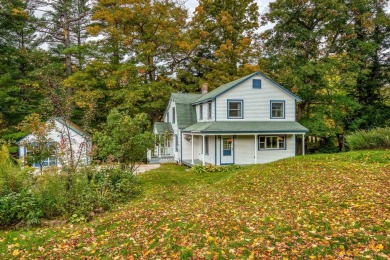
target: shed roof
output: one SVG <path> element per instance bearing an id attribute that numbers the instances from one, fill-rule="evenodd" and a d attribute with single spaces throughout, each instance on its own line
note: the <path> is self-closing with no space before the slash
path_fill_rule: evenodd
<path id="1" fill-rule="evenodd" d="M 203 122 L 192 125 L 183 130 L 183 132 L 204 133 L 305 133 L 309 130 L 297 122 L 293 121 L 218 121 L 216 122 Z"/>

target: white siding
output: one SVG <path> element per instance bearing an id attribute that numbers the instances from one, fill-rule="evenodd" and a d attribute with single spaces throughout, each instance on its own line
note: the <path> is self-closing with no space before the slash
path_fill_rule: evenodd
<path id="1" fill-rule="evenodd" d="M 243 82 L 237 86 L 216 98 L 217 114 L 217 121 L 291 121 L 295 121 L 295 99 L 265 78 L 260 76 L 255 76 Z M 227 119 L 227 100 L 243 100 L 243 119 Z M 285 119 L 270 119 L 270 100 L 281 100 L 285 101 Z M 252 79 L 261 79 L 262 83 L 262 89 L 253 89 L 252 84 Z"/>
<path id="2" fill-rule="evenodd" d="M 208 115 L 208 108 L 209 110 L 208 102 L 196 105 L 197 122 L 206 122 L 215 121 L 215 102 L 213 101 L 209 102 L 211 103 L 212 116 L 209 120 Z M 201 121 L 200 118 L 200 106 L 203 106 L 203 118 Z"/>
<path id="3" fill-rule="evenodd" d="M 255 145 L 254 140 L 255 136 L 249 136 L 251 135 L 247 136 L 236 136 L 235 141 L 235 151 L 234 149 L 235 157 L 235 164 L 254 164 L 255 162 Z"/>

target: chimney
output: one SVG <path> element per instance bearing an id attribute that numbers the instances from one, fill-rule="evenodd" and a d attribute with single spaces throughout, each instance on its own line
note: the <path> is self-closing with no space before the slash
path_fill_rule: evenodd
<path id="1" fill-rule="evenodd" d="M 208 92 L 208 83 L 202 83 L 201 86 L 201 93 L 203 94 L 207 94 Z"/>

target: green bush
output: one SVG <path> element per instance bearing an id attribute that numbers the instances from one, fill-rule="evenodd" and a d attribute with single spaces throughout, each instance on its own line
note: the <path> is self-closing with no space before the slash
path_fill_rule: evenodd
<path id="1" fill-rule="evenodd" d="M 10 161 L 7 147 L 3 147 L 0 151 L 0 227 L 5 227 L 23 222 L 29 225 L 34 225 L 39 224 L 42 218 L 49 219 L 63 217 L 72 222 L 79 222 L 89 220 L 95 211 L 101 211 L 110 209 L 115 203 L 127 201 L 140 193 L 140 187 L 137 177 L 129 171 L 118 169 L 105 169 L 96 171 L 93 167 L 79 169 L 77 173 L 70 175 L 61 173 L 57 170 L 51 171 L 45 171 L 44 174 L 34 177 L 29 168 L 24 169 Z"/>
<path id="2" fill-rule="evenodd" d="M 375 128 L 368 131 L 363 130 L 357 131 L 345 137 L 348 145 L 351 150 L 374 149 L 390 149 L 390 126 L 385 128 Z"/>

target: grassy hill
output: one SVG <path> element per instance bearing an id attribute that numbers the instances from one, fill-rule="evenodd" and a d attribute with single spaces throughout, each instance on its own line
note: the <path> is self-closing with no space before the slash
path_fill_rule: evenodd
<path id="1" fill-rule="evenodd" d="M 144 192 L 141 197 L 111 212 L 97 216 L 91 223 L 24 230 L 0 232 L 0 258 L 30 258 L 41 257 L 64 258 L 81 258 L 85 256 L 92 258 L 134 257 L 143 259 L 158 258 L 232 259 L 283 258 L 356 258 L 373 257 L 385 260 L 390 254 L 390 151 L 361 151 L 340 154 L 320 155 L 293 158 L 263 165 L 257 165 L 226 173 L 190 173 L 184 166 L 166 165 L 140 176 Z"/>

